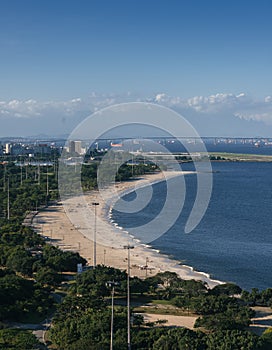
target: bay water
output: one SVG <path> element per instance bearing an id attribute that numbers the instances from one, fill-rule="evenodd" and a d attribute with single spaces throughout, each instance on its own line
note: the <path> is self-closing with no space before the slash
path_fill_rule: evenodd
<path id="1" fill-rule="evenodd" d="M 207 273 L 214 279 L 236 283 L 244 289 L 249 290 L 254 287 L 261 289 L 272 287 L 272 163 L 266 162 L 213 162 L 213 187 L 212 196 L 206 213 L 199 225 L 189 234 L 184 233 L 184 228 L 195 199 L 197 185 L 196 174 L 185 175 L 186 185 L 186 200 L 180 216 L 171 229 L 158 239 L 150 243 L 151 247 L 187 265 L 192 266 L 195 270 Z M 112 218 L 118 225 L 128 231 L 132 227 L 146 223 L 160 213 L 164 203 L 167 189 L 165 181 L 153 185 L 153 195 L 149 204 L 140 212 L 131 214 L 123 213 L 113 209 Z M 194 170 L 192 163 L 182 164 L 182 170 Z M 131 192 L 122 198 L 129 201 L 135 199 L 135 193 Z M 174 178 L 168 181 L 178 181 Z"/>

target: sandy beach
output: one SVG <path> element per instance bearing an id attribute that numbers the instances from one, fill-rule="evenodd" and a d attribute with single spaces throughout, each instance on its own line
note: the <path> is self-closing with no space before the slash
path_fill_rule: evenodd
<path id="1" fill-rule="evenodd" d="M 184 174 L 183 172 L 171 171 L 157 173 L 145 175 L 139 178 L 125 182 L 115 184 L 114 188 L 117 194 L 114 199 L 112 189 L 103 193 L 103 199 L 99 191 L 92 191 L 82 196 L 68 199 L 56 205 L 48 207 L 37 214 L 33 222 L 34 228 L 41 234 L 47 237 L 47 241 L 65 250 L 77 251 L 87 260 L 89 265 L 93 265 L 94 257 L 94 245 L 93 243 L 94 231 L 96 232 L 96 263 L 123 269 L 127 269 L 127 261 L 128 251 L 122 247 L 128 244 L 132 244 L 136 247 L 130 250 L 130 255 L 131 275 L 141 277 L 151 276 L 159 272 L 168 271 L 176 272 L 182 279 L 193 279 L 205 281 L 211 288 L 221 282 L 211 280 L 207 274 L 195 271 L 190 267 L 182 265 L 180 262 L 171 259 L 150 248 L 135 241 L 128 232 L 122 230 L 110 222 L 108 218 L 109 210 L 117 199 L 119 195 L 125 192 L 132 191 L 136 188 Z M 95 206 L 96 212 L 95 214 L 93 203 L 99 203 L 99 205 Z"/>

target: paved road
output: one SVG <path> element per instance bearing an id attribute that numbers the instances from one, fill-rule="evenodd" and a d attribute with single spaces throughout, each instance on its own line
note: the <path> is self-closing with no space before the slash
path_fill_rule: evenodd
<path id="1" fill-rule="evenodd" d="M 37 338 L 40 342 L 46 345 L 45 338 L 45 334 L 46 330 L 48 330 L 51 324 L 51 319 L 46 319 L 41 325 L 40 323 L 38 328 L 33 330 L 33 333 Z M 47 350 L 47 347 L 46 348 Z"/>
<path id="2" fill-rule="evenodd" d="M 34 335 L 36 336 L 39 341 L 45 345 L 45 349 L 47 349 L 46 343 L 45 340 L 45 335 L 46 331 L 50 328 L 52 320 L 53 315 L 51 315 L 51 317 L 45 319 L 45 320 L 38 324 L 24 323 L 19 323 L 15 322 L 9 323 L 9 327 L 12 328 L 23 329 L 28 330 L 32 330 Z M 62 298 L 59 294 L 55 293 L 52 293 L 52 294 L 54 298 L 57 303 L 61 303 Z"/>
<path id="3" fill-rule="evenodd" d="M 32 330 L 34 332 L 32 332 L 37 338 L 41 343 L 45 344 L 45 349 L 47 349 L 44 337 L 45 335 L 46 330 L 49 329 L 51 324 L 52 318 L 49 318 L 38 324 L 24 323 L 17 323 L 15 322 L 9 323 L 9 327 L 12 328 L 28 330 Z"/>

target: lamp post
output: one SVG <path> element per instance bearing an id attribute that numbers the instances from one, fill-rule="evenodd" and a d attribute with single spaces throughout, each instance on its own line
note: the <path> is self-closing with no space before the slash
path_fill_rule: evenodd
<path id="1" fill-rule="evenodd" d="M 10 183 L 9 178 L 8 176 L 8 180 L 7 183 L 8 181 L 7 192 L 7 220 L 10 220 Z"/>
<path id="2" fill-rule="evenodd" d="M 145 264 L 146 276 L 145 276 L 147 279 L 148 265 L 148 257 L 146 257 L 146 266 Z"/>
<path id="3" fill-rule="evenodd" d="M 113 333 L 114 315 L 114 290 L 115 286 L 119 285 L 119 283 L 114 281 L 108 281 L 107 283 L 106 281 L 106 286 L 112 288 L 111 309 L 111 324 L 110 341 L 110 350 L 113 350 Z"/>
<path id="4" fill-rule="evenodd" d="M 123 248 L 128 250 L 128 264 L 127 283 L 127 338 L 128 350 L 131 350 L 130 333 L 130 249 L 132 249 L 135 247 L 131 245 L 125 245 Z"/>
<path id="5" fill-rule="evenodd" d="M 23 183 L 23 170 L 22 159 L 20 163 L 21 173 L 21 187 Z"/>
<path id="6" fill-rule="evenodd" d="M 48 172 L 48 168 L 47 166 L 46 179 L 46 195 L 48 198 L 49 192 L 49 181 L 48 174 L 49 176 Z"/>
<path id="7" fill-rule="evenodd" d="M 95 269 L 96 265 L 96 223 L 97 225 L 96 221 L 97 217 L 96 219 L 96 207 L 100 204 L 97 202 L 92 202 L 92 204 L 94 207 L 94 231 L 93 248 L 93 266 Z"/>

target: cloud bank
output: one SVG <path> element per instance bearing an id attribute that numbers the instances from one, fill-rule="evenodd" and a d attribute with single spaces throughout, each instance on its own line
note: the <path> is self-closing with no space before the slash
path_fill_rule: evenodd
<path id="1" fill-rule="evenodd" d="M 272 96 L 267 96 L 261 100 L 256 99 L 243 93 L 238 94 L 226 93 L 219 93 L 208 96 L 195 96 L 186 99 L 180 96 L 171 96 L 164 93 L 159 93 L 150 97 L 137 96 L 129 93 L 123 95 L 111 94 L 99 94 L 93 93 L 83 99 L 79 97 L 65 101 L 39 101 L 31 99 L 25 100 L 20 100 L 14 99 L 7 101 L 0 101 L 0 136 L 29 136 L 43 133 L 49 135 L 61 135 L 70 133 L 75 126 L 86 117 L 92 113 L 102 108 L 118 103 L 139 101 L 157 103 L 166 106 L 175 110 L 188 119 L 202 136 L 257 136 L 272 137 Z"/>

